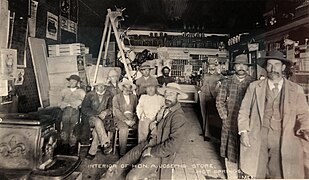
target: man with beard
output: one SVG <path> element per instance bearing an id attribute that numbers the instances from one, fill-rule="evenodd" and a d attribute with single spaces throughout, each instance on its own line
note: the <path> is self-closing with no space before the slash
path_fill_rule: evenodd
<path id="1" fill-rule="evenodd" d="M 239 145 L 239 141 L 237 125 L 237 120 L 238 114 L 242 100 L 245 94 L 246 90 L 249 85 L 254 79 L 247 74 L 249 64 L 248 63 L 248 59 L 246 54 L 242 54 L 235 57 L 234 66 L 235 72 L 237 73 L 223 81 L 218 93 L 216 101 L 216 106 L 222 121 L 221 143 L 220 152 L 221 156 L 225 158 L 225 163 L 227 171 L 227 175 L 228 179 L 237 179 L 238 177 L 237 170 L 238 172 L 238 165 Z"/>
<path id="2" fill-rule="evenodd" d="M 220 80 L 225 78 L 225 77 L 217 72 L 216 63 L 212 61 L 208 62 L 208 73 L 204 74 L 203 78 L 201 81 L 201 86 L 199 91 L 198 92 L 199 96 L 200 106 L 202 117 L 202 129 L 205 142 L 210 140 L 209 125 L 209 117 L 211 112 L 214 113 L 214 111 L 217 115 L 217 111 L 215 107 L 215 102 L 218 90 L 220 86 Z"/>
<path id="3" fill-rule="evenodd" d="M 303 143 L 308 144 L 309 138 L 309 110 L 305 95 L 302 87 L 290 81 L 283 77 L 283 72 L 287 66 L 291 66 L 292 62 L 286 59 L 282 53 L 278 51 L 270 51 L 263 57 L 257 61 L 260 64 L 267 70 L 267 79 L 256 81 L 250 84 L 241 105 L 238 118 L 238 129 L 241 136 L 240 157 L 240 167 L 243 172 L 254 178 L 262 179 L 267 178 L 277 178 L 300 179 L 304 178 L 304 156 Z"/>
<path id="4" fill-rule="evenodd" d="M 166 66 L 162 68 L 162 74 L 164 75 L 157 77 L 158 82 L 162 88 L 162 86 L 166 86 L 169 83 L 175 82 L 175 79 L 174 78 L 169 76 L 170 72 L 170 68 Z"/>
<path id="5" fill-rule="evenodd" d="M 121 93 L 121 91 L 118 86 L 119 83 L 119 79 L 120 75 L 115 69 L 111 69 L 108 73 L 108 80 L 109 84 L 108 89 L 112 94 L 114 96 L 120 93 Z"/>
<path id="6" fill-rule="evenodd" d="M 170 83 L 165 87 L 157 90 L 162 94 L 164 94 L 165 100 L 165 106 L 162 107 L 158 113 L 155 121 L 150 124 L 151 135 L 147 140 L 140 143 L 118 160 L 112 167 L 108 169 L 106 173 L 102 175 L 101 179 L 119 179 L 121 175 L 132 167 L 132 166 L 137 168 L 130 169 L 129 173 L 126 175 L 126 179 L 143 179 L 148 178 L 149 175 L 155 173 L 161 164 L 172 164 L 175 157 L 175 153 L 179 150 L 186 137 L 184 134 L 186 134 L 187 126 L 187 121 L 178 99 L 184 99 L 188 95 L 181 91 L 180 86 L 175 83 Z M 171 173 L 168 168 L 161 168 L 160 171 L 161 171 L 159 179 L 170 179 Z"/>

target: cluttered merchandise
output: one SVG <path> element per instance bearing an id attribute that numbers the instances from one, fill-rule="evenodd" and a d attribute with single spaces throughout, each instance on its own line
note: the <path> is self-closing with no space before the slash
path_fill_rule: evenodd
<path id="1" fill-rule="evenodd" d="M 84 0 L 0 0 L 0 180 L 104 180 L 117 179 L 170 180 L 247 179 L 309 179 L 309 0 L 262 0 L 256 1 L 238 0 L 208 1 L 178 0 L 120 0 L 116 1 Z"/>

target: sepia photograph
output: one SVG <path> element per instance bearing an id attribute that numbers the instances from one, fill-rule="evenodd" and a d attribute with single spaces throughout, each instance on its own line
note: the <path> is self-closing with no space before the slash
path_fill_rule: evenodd
<path id="1" fill-rule="evenodd" d="M 0 180 L 199 180 L 222 179 L 309 179 L 309 0 L 25 0 L 0 0 Z"/>

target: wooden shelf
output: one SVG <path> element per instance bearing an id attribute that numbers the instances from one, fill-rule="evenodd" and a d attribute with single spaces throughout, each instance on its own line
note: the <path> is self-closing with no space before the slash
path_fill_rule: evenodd
<path id="1" fill-rule="evenodd" d="M 295 72 L 295 75 L 308 75 L 309 77 L 309 71 L 299 71 Z"/>

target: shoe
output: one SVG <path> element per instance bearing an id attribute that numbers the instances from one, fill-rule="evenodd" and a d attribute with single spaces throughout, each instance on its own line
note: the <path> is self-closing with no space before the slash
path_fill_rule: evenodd
<path id="1" fill-rule="evenodd" d="M 113 150 L 111 145 L 109 144 L 108 144 L 105 146 L 104 147 L 103 153 L 106 155 L 110 154 L 112 151 Z"/>
<path id="2" fill-rule="evenodd" d="M 88 153 L 86 156 L 86 159 L 91 160 L 93 160 L 95 157 L 95 155 L 92 155 Z"/>
<path id="3" fill-rule="evenodd" d="M 206 136 L 204 137 L 204 141 L 210 141 L 212 139 L 210 137 Z"/>

